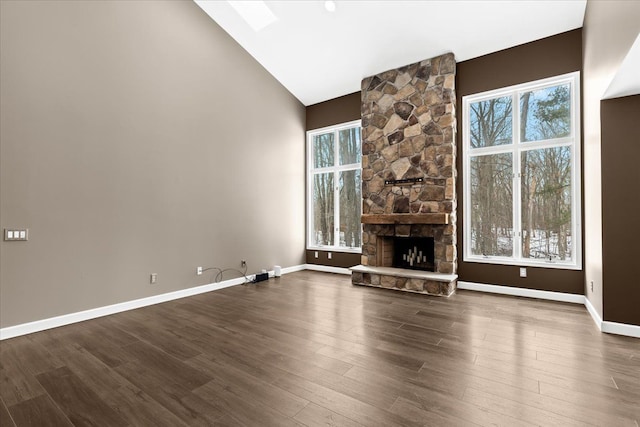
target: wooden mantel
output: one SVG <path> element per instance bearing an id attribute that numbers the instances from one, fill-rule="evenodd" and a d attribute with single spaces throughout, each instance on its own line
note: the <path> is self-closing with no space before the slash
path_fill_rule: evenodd
<path id="1" fill-rule="evenodd" d="M 449 213 L 422 213 L 420 214 L 365 214 L 361 216 L 361 223 L 366 224 L 428 224 L 445 225 L 449 224 Z"/>

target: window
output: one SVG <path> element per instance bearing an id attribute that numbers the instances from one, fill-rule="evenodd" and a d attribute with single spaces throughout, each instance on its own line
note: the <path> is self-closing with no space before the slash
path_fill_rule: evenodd
<path id="1" fill-rule="evenodd" d="M 579 107 L 579 72 L 470 96 L 463 97 L 464 229 L 464 260 L 468 261 L 577 269 L 581 268 L 580 138 Z"/>
<path id="2" fill-rule="evenodd" d="M 360 120 L 348 123 L 307 132 L 308 174 L 308 249 L 329 249 L 338 251 L 361 252 L 361 208 L 362 204 L 361 187 L 361 128 Z"/>

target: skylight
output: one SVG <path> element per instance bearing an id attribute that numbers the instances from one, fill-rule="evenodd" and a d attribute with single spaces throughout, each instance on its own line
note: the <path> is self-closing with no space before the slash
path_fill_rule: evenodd
<path id="1" fill-rule="evenodd" d="M 229 0 L 227 1 L 230 5 L 247 23 L 253 30 L 257 32 L 261 30 L 276 21 L 278 19 L 275 15 L 269 8 L 263 0 L 237 1 Z"/>

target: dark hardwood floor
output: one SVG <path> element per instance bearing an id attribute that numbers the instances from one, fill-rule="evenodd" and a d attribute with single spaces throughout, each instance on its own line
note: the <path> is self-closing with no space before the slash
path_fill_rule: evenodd
<path id="1" fill-rule="evenodd" d="M 0 424 L 4 426 L 212 426 L 464 426 L 468 425 L 541 426 L 637 426 L 640 421 L 640 340 L 599 333 L 584 306 L 462 291 L 448 299 L 351 286 L 349 277 L 308 271 L 295 273 L 260 284 L 234 287 L 0 342 Z"/>

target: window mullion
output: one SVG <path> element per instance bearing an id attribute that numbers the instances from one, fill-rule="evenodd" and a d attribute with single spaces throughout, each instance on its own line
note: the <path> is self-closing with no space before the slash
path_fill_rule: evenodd
<path id="1" fill-rule="evenodd" d="M 522 227 L 521 220 L 522 216 L 521 197 L 521 192 L 522 172 L 520 158 L 520 151 L 521 143 L 520 139 L 521 131 L 520 114 L 519 93 L 516 91 L 513 95 L 513 144 L 514 148 L 513 152 L 513 166 L 514 170 L 513 189 L 513 236 L 513 258 L 519 260 L 522 256 L 521 250 L 522 246 Z"/>
<path id="2" fill-rule="evenodd" d="M 465 261 L 471 254 L 471 210 L 470 203 L 471 205 L 470 189 L 471 185 L 470 181 L 470 158 L 469 154 L 470 150 L 470 132 L 469 128 L 470 116 L 470 103 L 466 98 L 462 104 L 462 118 L 463 122 L 462 135 L 462 170 L 463 198 L 462 202 L 464 207 L 463 214 L 463 257 Z"/>
<path id="3" fill-rule="evenodd" d="M 570 137 L 564 137 L 551 140 L 535 141 L 528 141 L 522 144 L 521 145 L 521 150 L 524 151 L 530 150 L 529 151 L 540 149 L 561 147 L 564 146 L 570 146 L 573 144 L 574 138 Z"/>
<path id="4" fill-rule="evenodd" d="M 334 138 L 335 142 L 334 147 L 335 151 L 334 156 L 334 231 L 334 245 L 336 248 L 339 247 L 340 242 L 339 238 L 340 222 L 340 209 L 339 186 L 340 171 L 339 168 L 340 161 L 339 156 L 340 149 L 339 148 L 340 143 L 339 136 L 339 130 L 336 130 Z"/>
<path id="5" fill-rule="evenodd" d="M 469 155 L 472 156 L 490 155 L 497 154 L 508 153 L 512 152 L 513 148 L 513 144 L 508 145 L 501 145 L 493 146 L 478 148 L 469 149 Z"/>
<path id="6" fill-rule="evenodd" d="M 580 258 L 582 251 L 582 240 L 580 235 L 582 230 L 581 219 L 581 191 L 582 185 L 581 181 L 580 142 L 580 104 L 579 77 L 577 76 L 570 82 L 571 88 L 570 97 L 571 101 L 570 106 L 572 112 L 571 117 L 571 134 L 573 137 L 573 143 L 571 147 L 572 160 L 571 165 L 572 170 L 571 177 L 572 195 L 571 193 L 572 224 L 571 228 L 572 238 L 572 262 L 581 266 Z"/>
<path id="7" fill-rule="evenodd" d="M 307 185 L 306 202 L 307 206 L 306 225 L 307 242 L 306 243 L 307 247 L 314 245 L 315 247 L 315 241 L 313 237 L 315 228 L 314 213 L 313 215 L 314 209 L 313 198 L 314 184 L 313 167 L 314 163 L 313 146 L 313 136 L 311 133 L 307 133 Z"/>

